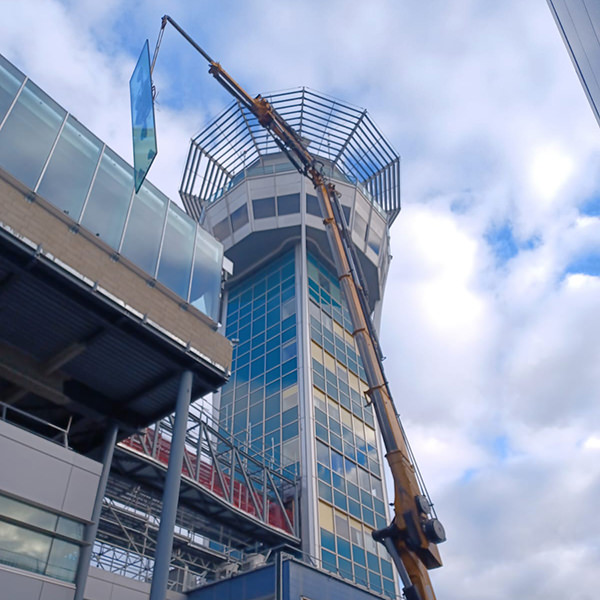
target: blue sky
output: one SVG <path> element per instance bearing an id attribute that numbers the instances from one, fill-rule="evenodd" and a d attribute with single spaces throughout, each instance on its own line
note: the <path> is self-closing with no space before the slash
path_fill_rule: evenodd
<path id="1" fill-rule="evenodd" d="M 393 255 L 384 305 L 382 342 L 392 389 L 414 450 L 450 539 L 441 549 L 446 567 L 431 574 L 439 600 L 571 599 L 592 600 L 600 583 L 600 522 L 594 517 L 600 497 L 600 321 L 597 317 L 600 293 L 600 132 L 545 2 L 458 0 L 454 2 L 405 0 L 344 1 L 232 0 L 225 2 L 157 2 L 23 0 L 10 4 L 10 16 L 0 23 L 0 51 L 121 155 L 131 161 L 128 81 L 146 37 L 153 49 L 165 9 L 252 94 L 306 86 L 369 110 L 370 116 L 402 156 L 403 208 L 391 231 Z M 155 73 L 159 153 L 149 178 L 175 199 L 190 138 L 230 102 L 226 94 L 207 73 L 205 62 L 171 29 L 166 31 Z"/>

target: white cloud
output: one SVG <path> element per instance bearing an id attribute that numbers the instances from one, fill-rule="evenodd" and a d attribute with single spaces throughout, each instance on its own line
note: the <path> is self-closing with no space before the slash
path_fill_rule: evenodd
<path id="1" fill-rule="evenodd" d="M 511 1 L 499 3 L 445 2 L 283 2 L 253 0 L 191 10 L 185 2 L 170 3 L 169 12 L 252 93 L 305 85 L 369 109 L 371 116 L 403 156 L 403 210 L 392 230 L 393 255 L 384 307 L 382 343 L 393 393 L 450 541 L 441 548 L 446 566 L 432 575 L 440 599 L 500 600 L 508 597 L 592 600 L 598 587 L 598 526 L 593 517 L 600 495 L 597 450 L 599 446 L 600 328 L 597 312 L 600 290 L 598 278 L 583 274 L 563 274 L 573 259 L 598 249 L 598 218 L 581 217 L 576 208 L 600 191 L 600 134 L 546 4 Z M 3 53 L 120 154 L 130 158 L 128 79 L 146 36 L 152 46 L 164 8 L 160 3 L 86 3 L 27 0 L 11 4 L 11 16 L 0 23 Z M 168 30 L 155 76 L 159 92 L 159 156 L 149 178 L 175 198 L 190 137 L 228 102 L 195 53 Z M 488 230 L 508 222 L 521 252 L 500 265 L 484 240 Z"/>
<path id="2" fill-rule="evenodd" d="M 530 172 L 531 184 L 534 192 L 540 195 L 542 199 L 547 201 L 554 200 L 573 172 L 574 166 L 572 158 L 558 147 L 551 145 L 545 145 L 534 150 Z"/>

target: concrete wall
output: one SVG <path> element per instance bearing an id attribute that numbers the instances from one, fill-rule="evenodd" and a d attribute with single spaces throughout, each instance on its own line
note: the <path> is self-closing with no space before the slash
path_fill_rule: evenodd
<path id="1" fill-rule="evenodd" d="M 11 568 L 0 564 L 0 598 L 8 600 L 72 600 L 75 592 L 75 586 L 72 584 L 61 582 L 39 575 Z"/>
<path id="2" fill-rule="evenodd" d="M 0 462 L 0 490 L 21 499 L 80 520 L 89 521 L 91 514 L 101 469 L 101 464 L 54 443 L 0 420 L 0 454 L 3 458 Z"/>
<path id="3" fill-rule="evenodd" d="M 85 600 L 148 600 L 151 584 L 131 579 L 96 568 L 90 568 L 88 579 L 84 595 Z M 168 591 L 166 600 L 185 600 L 186 596 L 180 593 Z"/>
<path id="4" fill-rule="evenodd" d="M 70 450 L 3 421 L 0 422 L 0 491 L 44 508 L 86 521 L 90 519 L 102 465 Z M 73 600 L 75 585 L 0 564 L 0 600 Z M 134 580 L 91 567 L 85 593 L 85 600 L 145 600 L 149 598 L 150 584 Z M 168 592 L 167 600 L 185 600 L 186 596 L 175 592 Z"/>
<path id="5" fill-rule="evenodd" d="M 0 491 L 14 497 L 53 511 L 85 521 L 90 519 L 101 468 L 101 464 L 54 443 L 0 420 Z M 76 586 L 40 575 L 0 565 L 0 598 L 14 600 L 72 600 Z"/>

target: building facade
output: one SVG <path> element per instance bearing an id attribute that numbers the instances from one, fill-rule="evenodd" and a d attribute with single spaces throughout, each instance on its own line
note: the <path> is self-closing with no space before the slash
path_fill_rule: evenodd
<path id="1" fill-rule="evenodd" d="M 600 126 L 600 4 L 595 0 L 547 0 L 553 15 L 596 119 Z"/>
<path id="2" fill-rule="evenodd" d="M 216 401 L 221 429 L 239 443 L 299 480 L 302 549 L 319 567 L 383 595 L 396 596 L 394 569 L 384 549 L 373 541 L 370 532 L 387 524 L 388 516 L 379 437 L 372 407 L 365 402 L 365 376 L 353 337 L 351 320 L 334 269 L 317 197 L 309 180 L 300 174 L 249 114 L 234 104 L 192 142 L 181 193 L 186 209 L 223 243 L 226 256 L 235 263 L 234 276 L 227 282 L 223 320 L 226 336 L 235 343 L 230 381 L 221 390 Z M 342 209 L 355 245 L 374 318 L 377 322 L 389 263 L 389 227 L 399 209 L 399 159 L 364 112 L 303 89 L 270 97 L 272 103 L 302 136 L 340 192 Z"/>
<path id="3" fill-rule="evenodd" d="M 166 585 L 153 596 L 164 600 L 170 577 L 175 511 L 170 523 L 160 505 L 154 516 L 139 514 L 115 482 L 115 464 L 127 458 L 138 472 L 145 465 L 140 452 L 133 454 L 122 444 L 133 434 L 175 412 L 173 430 L 168 439 L 168 465 L 161 468 L 176 484 L 156 486 L 162 507 L 176 508 L 183 461 L 170 460 L 176 451 L 182 459 L 189 401 L 213 391 L 228 379 L 232 346 L 217 329 L 223 246 L 147 181 L 135 195 L 132 168 L 6 59 L 0 58 L 0 395 L 0 586 L 2 598 L 51 600 L 146 599 L 158 579 Z M 137 561 L 151 562 L 144 576 L 124 577 L 103 568 L 89 568 L 93 552 L 98 565 L 98 540 L 104 544 L 102 552 L 124 553 L 123 528 L 113 528 L 103 509 L 114 498 L 119 502 L 121 524 L 131 514 L 154 526 L 152 558 L 138 554 Z M 143 492 L 141 482 L 128 477 L 126 484 Z M 165 541 L 161 551 L 157 539 L 162 527 Z M 183 594 L 168 592 L 170 600 Z"/>

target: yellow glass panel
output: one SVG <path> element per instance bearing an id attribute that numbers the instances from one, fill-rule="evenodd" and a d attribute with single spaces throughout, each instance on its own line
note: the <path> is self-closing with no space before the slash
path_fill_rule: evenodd
<path id="1" fill-rule="evenodd" d="M 311 341 L 311 354 L 312 358 L 316 359 L 319 363 L 323 364 L 323 351 L 321 347 L 313 341 Z"/>
<path id="2" fill-rule="evenodd" d="M 285 389 L 282 393 L 282 396 L 284 399 L 297 394 L 297 390 L 298 390 L 297 384 Z"/>
<path id="3" fill-rule="evenodd" d="M 355 416 L 353 414 L 352 417 L 354 432 L 357 435 L 362 439 L 364 439 L 364 425 L 362 421 Z"/>
<path id="4" fill-rule="evenodd" d="M 340 406 L 341 410 L 341 419 L 343 424 L 344 424 L 350 428 L 352 428 L 352 414 L 344 408 Z"/>
<path id="5" fill-rule="evenodd" d="M 282 393 L 282 405 L 284 411 L 298 404 L 297 394 L 298 390 L 297 384 L 285 389 Z"/>
<path id="6" fill-rule="evenodd" d="M 367 442 L 370 443 L 374 445 L 376 437 L 375 436 L 375 430 L 373 429 L 369 426 L 365 424 L 365 433 Z"/>
<path id="7" fill-rule="evenodd" d="M 335 321 L 333 322 L 334 328 L 334 333 L 341 337 L 343 340 L 344 338 L 344 329 Z"/>
<path id="8" fill-rule="evenodd" d="M 315 406 L 324 412 L 326 412 L 326 403 L 325 396 L 321 391 L 316 388 L 313 387 L 313 395 L 315 403 Z"/>
<path id="9" fill-rule="evenodd" d="M 339 421 L 339 411 L 340 407 L 339 404 L 328 396 L 327 398 L 327 402 L 329 406 L 329 410 L 328 411 L 330 416 L 332 416 L 337 420 Z"/>
<path id="10" fill-rule="evenodd" d="M 321 501 L 319 501 L 319 526 L 332 532 L 334 531 L 333 518 L 333 511 L 332 507 L 328 505 Z"/>
<path id="11" fill-rule="evenodd" d="M 326 352 L 324 352 L 324 363 L 327 369 L 328 369 L 334 373 L 336 373 L 336 361 L 331 355 Z"/>
<path id="12" fill-rule="evenodd" d="M 348 375 L 349 377 L 349 384 L 351 388 L 358 392 L 360 392 L 359 380 L 358 377 L 351 372 L 349 371 Z"/>

